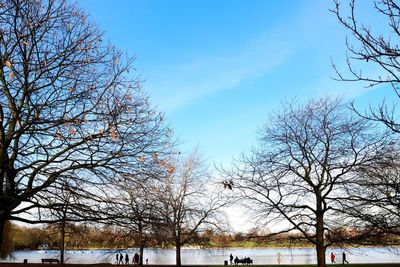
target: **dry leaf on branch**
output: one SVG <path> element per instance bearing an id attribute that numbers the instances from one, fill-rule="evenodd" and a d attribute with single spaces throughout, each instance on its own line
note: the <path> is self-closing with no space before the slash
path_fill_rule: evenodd
<path id="1" fill-rule="evenodd" d="M 111 132 L 111 136 L 112 140 L 116 141 L 117 139 L 118 141 L 118 135 L 115 129 L 112 129 Z"/>
<path id="2" fill-rule="evenodd" d="M 63 134 L 59 133 L 56 133 L 55 136 L 55 138 L 59 139 L 63 139 L 64 138 Z"/>
<path id="3" fill-rule="evenodd" d="M 175 171 L 175 167 L 174 167 L 170 165 L 167 167 L 167 172 L 171 174 Z"/>

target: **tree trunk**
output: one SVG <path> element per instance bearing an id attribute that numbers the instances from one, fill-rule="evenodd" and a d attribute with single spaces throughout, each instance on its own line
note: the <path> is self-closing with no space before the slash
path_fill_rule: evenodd
<path id="1" fill-rule="evenodd" d="M 5 256 L 6 253 L 7 255 L 7 251 L 4 250 L 6 250 L 4 242 L 5 232 L 5 227 L 7 220 L 5 218 L 1 217 L 0 218 L 0 256 Z"/>
<path id="2" fill-rule="evenodd" d="M 320 196 L 320 192 L 321 191 L 317 190 L 316 199 L 316 242 L 317 262 L 317 266 L 320 267 L 326 267 L 326 262 L 325 255 L 326 249 L 324 237 L 324 214 L 322 206 L 322 197 Z"/>
<path id="3" fill-rule="evenodd" d="M 65 244 L 65 222 L 62 222 L 61 225 L 61 236 L 60 253 L 60 263 L 63 264 L 64 264 L 64 260 Z"/>
<path id="4" fill-rule="evenodd" d="M 5 215 L 4 217 L 0 217 L 0 258 L 4 258 L 12 252 L 13 246 L 11 241 L 11 237 L 12 225 L 10 221 L 5 219 Z"/>
<path id="5" fill-rule="evenodd" d="M 139 265 L 141 266 L 143 265 L 143 261 L 144 247 L 143 245 L 140 245 L 139 252 Z"/>
<path id="6" fill-rule="evenodd" d="M 323 244 L 318 243 L 316 246 L 317 256 L 317 266 L 320 267 L 326 267 L 326 257 L 325 259 L 326 248 L 324 244 L 322 243 Z"/>
<path id="7" fill-rule="evenodd" d="M 181 247 L 180 240 L 176 240 L 175 242 L 176 250 L 176 266 L 181 266 Z"/>
<path id="8" fill-rule="evenodd" d="M 145 242 L 144 240 L 143 227 L 141 221 L 139 221 L 139 226 L 138 224 L 139 230 L 139 263 L 137 263 L 141 266 L 143 266 L 143 258 Z"/>

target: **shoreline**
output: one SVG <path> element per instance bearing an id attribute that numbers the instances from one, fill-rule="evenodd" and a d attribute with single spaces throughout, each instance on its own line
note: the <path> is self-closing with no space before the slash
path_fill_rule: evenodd
<path id="1" fill-rule="evenodd" d="M 238 246 L 232 247 L 202 247 L 195 246 L 191 247 L 182 247 L 181 250 L 214 250 L 212 249 L 218 250 L 241 249 L 286 249 L 290 248 L 299 249 L 307 249 L 314 248 L 314 246 L 265 246 L 243 247 Z M 379 248 L 396 249 L 400 249 L 400 243 L 399 245 L 389 246 L 383 246 L 361 245 L 363 246 L 357 245 L 353 246 L 349 245 L 341 247 L 339 246 L 331 246 L 327 248 L 327 250 L 332 249 L 336 249 L 359 248 Z M 140 248 L 138 247 L 112 248 L 99 248 L 95 247 L 93 248 L 90 247 L 86 248 L 65 248 L 65 250 L 74 251 L 80 251 L 93 250 L 97 251 L 106 250 L 113 250 L 117 251 L 126 250 L 135 250 Z M 16 250 L 12 252 L 21 251 L 59 251 L 59 248 L 53 248 L 49 249 L 32 249 Z M 145 250 L 156 250 L 154 249 L 163 250 L 175 250 L 174 247 L 163 248 L 157 247 L 146 247 Z"/>

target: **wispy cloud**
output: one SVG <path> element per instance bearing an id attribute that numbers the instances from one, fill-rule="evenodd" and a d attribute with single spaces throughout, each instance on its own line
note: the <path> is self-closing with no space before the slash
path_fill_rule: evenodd
<path id="1" fill-rule="evenodd" d="M 315 80 L 310 84 L 304 85 L 303 86 L 308 88 L 311 93 L 318 96 L 326 95 L 335 96 L 340 96 L 345 98 L 349 100 L 353 100 L 364 96 L 370 93 L 375 90 L 386 90 L 380 94 L 382 97 L 389 96 L 394 93 L 392 89 L 389 84 L 380 84 L 373 86 L 366 82 L 344 81 L 336 80 L 335 81 L 336 77 L 332 68 L 330 75 L 332 76 L 327 75 L 319 79 Z M 358 70 L 362 71 L 364 77 L 378 77 L 383 76 L 383 71 L 380 66 L 375 65 L 361 64 L 356 64 L 360 62 L 355 62 L 353 67 Z M 338 64 L 337 68 L 341 71 L 341 73 L 344 77 L 349 79 L 353 78 L 352 74 L 348 72 L 348 68 L 345 62 L 343 62 Z M 374 99 L 374 101 L 379 101 L 379 99 Z"/>
<path id="2" fill-rule="evenodd" d="M 267 27 L 264 33 L 254 36 L 245 42 L 229 44 L 224 51 L 214 50 L 193 51 L 192 56 L 187 57 L 183 60 L 177 60 L 168 65 L 157 66 L 148 77 L 146 86 L 153 92 L 153 99 L 162 110 L 174 111 L 187 106 L 202 98 L 224 90 L 228 90 L 239 86 L 244 82 L 259 77 L 265 76 L 277 67 L 288 62 L 295 53 L 299 53 L 311 43 L 317 42 L 314 35 L 319 31 L 325 31 L 324 25 L 326 21 L 326 16 L 321 16 L 316 12 L 310 14 L 310 10 L 327 9 L 325 4 L 310 3 L 304 6 L 292 17 L 273 26 Z M 309 21 L 319 22 L 310 25 Z M 319 5 L 323 7 L 315 7 Z"/>
<path id="3" fill-rule="evenodd" d="M 156 103 L 159 103 L 160 108 L 166 110 L 173 110 L 181 108 L 192 103 L 198 99 L 222 90 L 226 90 L 237 86 L 245 80 L 263 75 L 284 61 L 291 51 L 284 44 L 271 40 L 277 40 L 277 36 L 268 35 L 256 40 L 250 41 L 243 46 L 236 49 L 217 54 L 208 52 L 207 55 L 198 54 L 192 58 L 187 62 L 183 62 L 171 67 L 167 67 L 158 73 L 154 80 L 149 80 L 148 85 L 152 91 L 157 91 L 157 96 Z"/>

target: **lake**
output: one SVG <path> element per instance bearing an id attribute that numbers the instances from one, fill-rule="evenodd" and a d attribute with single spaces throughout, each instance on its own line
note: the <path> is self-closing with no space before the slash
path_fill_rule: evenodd
<path id="1" fill-rule="evenodd" d="M 228 248 L 226 249 L 182 249 L 182 264 L 223 264 L 225 260 L 229 260 L 229 255 L 231 254 L 240 258 L 249 257 L 257 264 L 309 264 L 316 263 L 316 253 L 314 248 L 256 248 L 252 249 L 238 248 Z M 390 250 L 383 248 L 351 248 L 345 250 L 347 255 L 347 260 L 351 263 L 386 263 L 393 262 L 400 263 L 400 250 Z M 115 258 L 117 250 L 67 250 L 65 255 L 66 263 L 115 263 Z M 18 251 L 14 252 L 6 259 L 0 261 L 1 262 L 22 262 L 25 258 L 30 263 L 41 263 L 41 258 L 59 258 L 59 251 L 51 250 L 37 250 L 35 251 Z M 144 253 L 144 259 L 148 258 L 148 264 L 175 264 L 175 251 L 172 249 L 146 249 Z M 343 250 L 338 248 L 327 249 L 327 262 L 331 262 L 329 255 L 332 250 L 336 255 L 336 262 L 340 263 Z M 128 253 L 131 260 L 134 253 L 138 252 L 138 249 L 119 250 L 124 255 Z"/>

